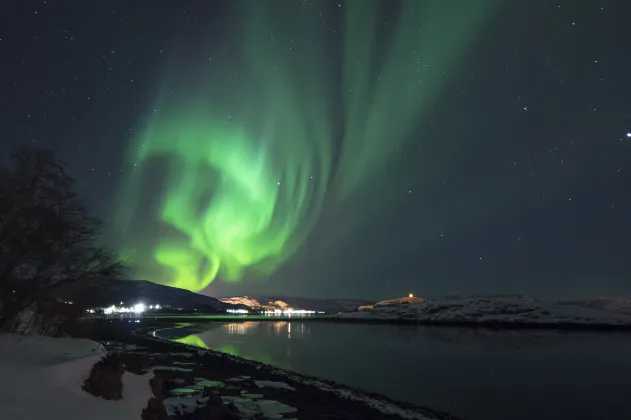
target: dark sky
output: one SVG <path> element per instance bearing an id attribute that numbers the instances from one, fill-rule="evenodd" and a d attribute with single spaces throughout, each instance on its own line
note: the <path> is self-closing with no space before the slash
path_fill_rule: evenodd
<path id="1" fill-rule="evenodd" d="M 278 293 L 299 296 L 389 298 L 412 292 L 422 295 L 490 293 L 521 293 L 555 297 L 630 295 L 631 291 L 631 182 L 631 61 L 628 20 L 631 5 L 624 1 L 453 1 L 386 2 L 266 1 L 50 1 L 7 0 L 0 15 L 0 152 L 4 163 L 13 147 L 25 145 L 54 149 L 68 165 L 91 209 L 108 223 L 106 242 L 130 258 L 139 278 L 199 288 L 214 279 L 204 292 L 213 295 Z M 191 156 L 209 156 L 203 164 Z M 206 280 L 185 278 L 193 272 Z"/>

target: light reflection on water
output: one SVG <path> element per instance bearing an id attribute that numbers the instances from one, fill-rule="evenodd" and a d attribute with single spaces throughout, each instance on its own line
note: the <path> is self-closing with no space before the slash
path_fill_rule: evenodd
<path id="1" fill-rule="evenodd" d="M 243 322 L 232 322 L 223 324 L 222 327 L 226 332 L 227 334 L 234 335 L 240 335 L 247 334 L 248 330 L 256 327 L 257 321 L 245 321 Z"/>
<path id="2" fill-rule="evenodd" d="M 479 329 L 328 323 L 327 322 L 278 321 L 211 323 L 161 332 L 163 337 L 218 350 L 335 381 L 448 412 L 465 420 L 549 420 L 631 419 L 631 405 L 628 401 L 628 391 L 631 387 L 631 334 L 609 333 L 537 331 L 496 331 Z"/>

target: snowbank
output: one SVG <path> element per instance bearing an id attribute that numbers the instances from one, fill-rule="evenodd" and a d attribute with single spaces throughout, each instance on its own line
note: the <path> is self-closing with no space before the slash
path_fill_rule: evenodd
<path id="1" fill-rule="evenodd" d="M 23 420 L 58 420 L 79 419 L 102 420 L 138 420 L 152 394 L 148 381 L 154 374 L 139 376 L 126 372 L 123 376 L 123 399 L 119 401 L 109 401 L 93 396 L 82 390 L 82 384 L 88 376 L 93 365 L 105 355 L 105 349 L 99 344 L 90 340 L 67 338 L 56 338 L 41 336 L 23 336 L 12 334 L 0 334 L 0 419 Z"/>
<path id="2" fill-rule="evenodd" d="M 425 300 L 421 302 L 407 302 L 382 305 L 377 304 L 372 309 L 337 315 L 333 318 L 355 320 L 413 321 L 452 324 L 478 323 L 517 324 L 541 325 L 546 324 L 554 325 L 619 326 L 631 326 L 631 316 L 577 306 L 566 305 L 554 302 L 548 302 L 526 297 L 487 297 L 465 298 L 458 297 L 429 300 Z"/>

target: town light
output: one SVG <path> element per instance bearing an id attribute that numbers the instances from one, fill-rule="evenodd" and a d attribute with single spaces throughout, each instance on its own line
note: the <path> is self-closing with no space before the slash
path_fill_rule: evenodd
<path id="1" fill-rule="evenodd" d="M 138 314 L 143 312 L 146 310 L 146 306 L 142 303 L 136 303 L 132 309 L 133 312 Z"/>
<path id="2" fill-rule="evenodd" d="M 240 314 L 248 314 L 249 312 L 248 310 L 242 309 L 227 309 L 226 311 L 227 313 Z"/>

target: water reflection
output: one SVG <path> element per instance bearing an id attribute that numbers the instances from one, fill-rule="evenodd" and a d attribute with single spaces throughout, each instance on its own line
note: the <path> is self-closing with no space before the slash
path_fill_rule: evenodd
<path id="1" fill-rule="evenodd" d="M 250 329 L 257 327 L 258 321 L 244 321 L 242 322 L 232 322 L 223 324 L 222 329 L 224 329 L 227 334 L 234 335 L 242 335 L 247 334 Z"/>
<path id="2" fill-rule="evenodd" d="M 283 328 L 287 329 L 287 324 L 289 323 L 282 321 L 278 322 L 275 322 L 273 325 L 273 330 L 276 336 L 280 336 L 282 332 Z"/>
<path id="3" fill-rule="evenodd" d="M 161 336 L 181 342 L 210 348 L 332 380 L 434 408 L 468 420 L 556 420 L 563 417 L 578 420 L 591 420 L 596 418 L 631 419 L 631 406 L 628 402 L 627 390 L 631 388 L 631 334 L 540 331 L 497 331 L 481 329 L 327 323 L 296 321 L 208 323 L 160 332 Z M 405 374 L 401 374 L 401 366 L 405 366 Z"/>
<path id="4" fill-rule="evenodd" d="M 198 336 L 194 334 L 193 334 L 182 337 L 172 339 L 172 341 L 188 345 L 190 345 L 198 347 L 207 349 L 208 347 L 204 341 Z"/>
<path id="5" fill-rule="evenodd" d="M 201 337 L 195 334 L 191 334 L 186 336 L 178 338 L 171 338 L 172 341 L 205 349 L 211 349 Z M 237 349 L 234 345 L 225 344 L 216 348 L 215 349 L 221 352 L 229 354 L 236 356 L 239 356 Z"/>
<path id="6" fill-rule="evenodd" d="M 267 323 L 256 321 L 245 321 L 243 322 L 231 322 L 222 324 L 221 328 L 227 335 L 239 335 L 256 334 L 255 330 L 259 329 L 259 332 L 269 335 L 271 334 L 278 337 L 286 337 L 287 339 L 296 338 L 302 338 L 309 334 L 309 326 L 302 322 L 278 321 Z"/>

